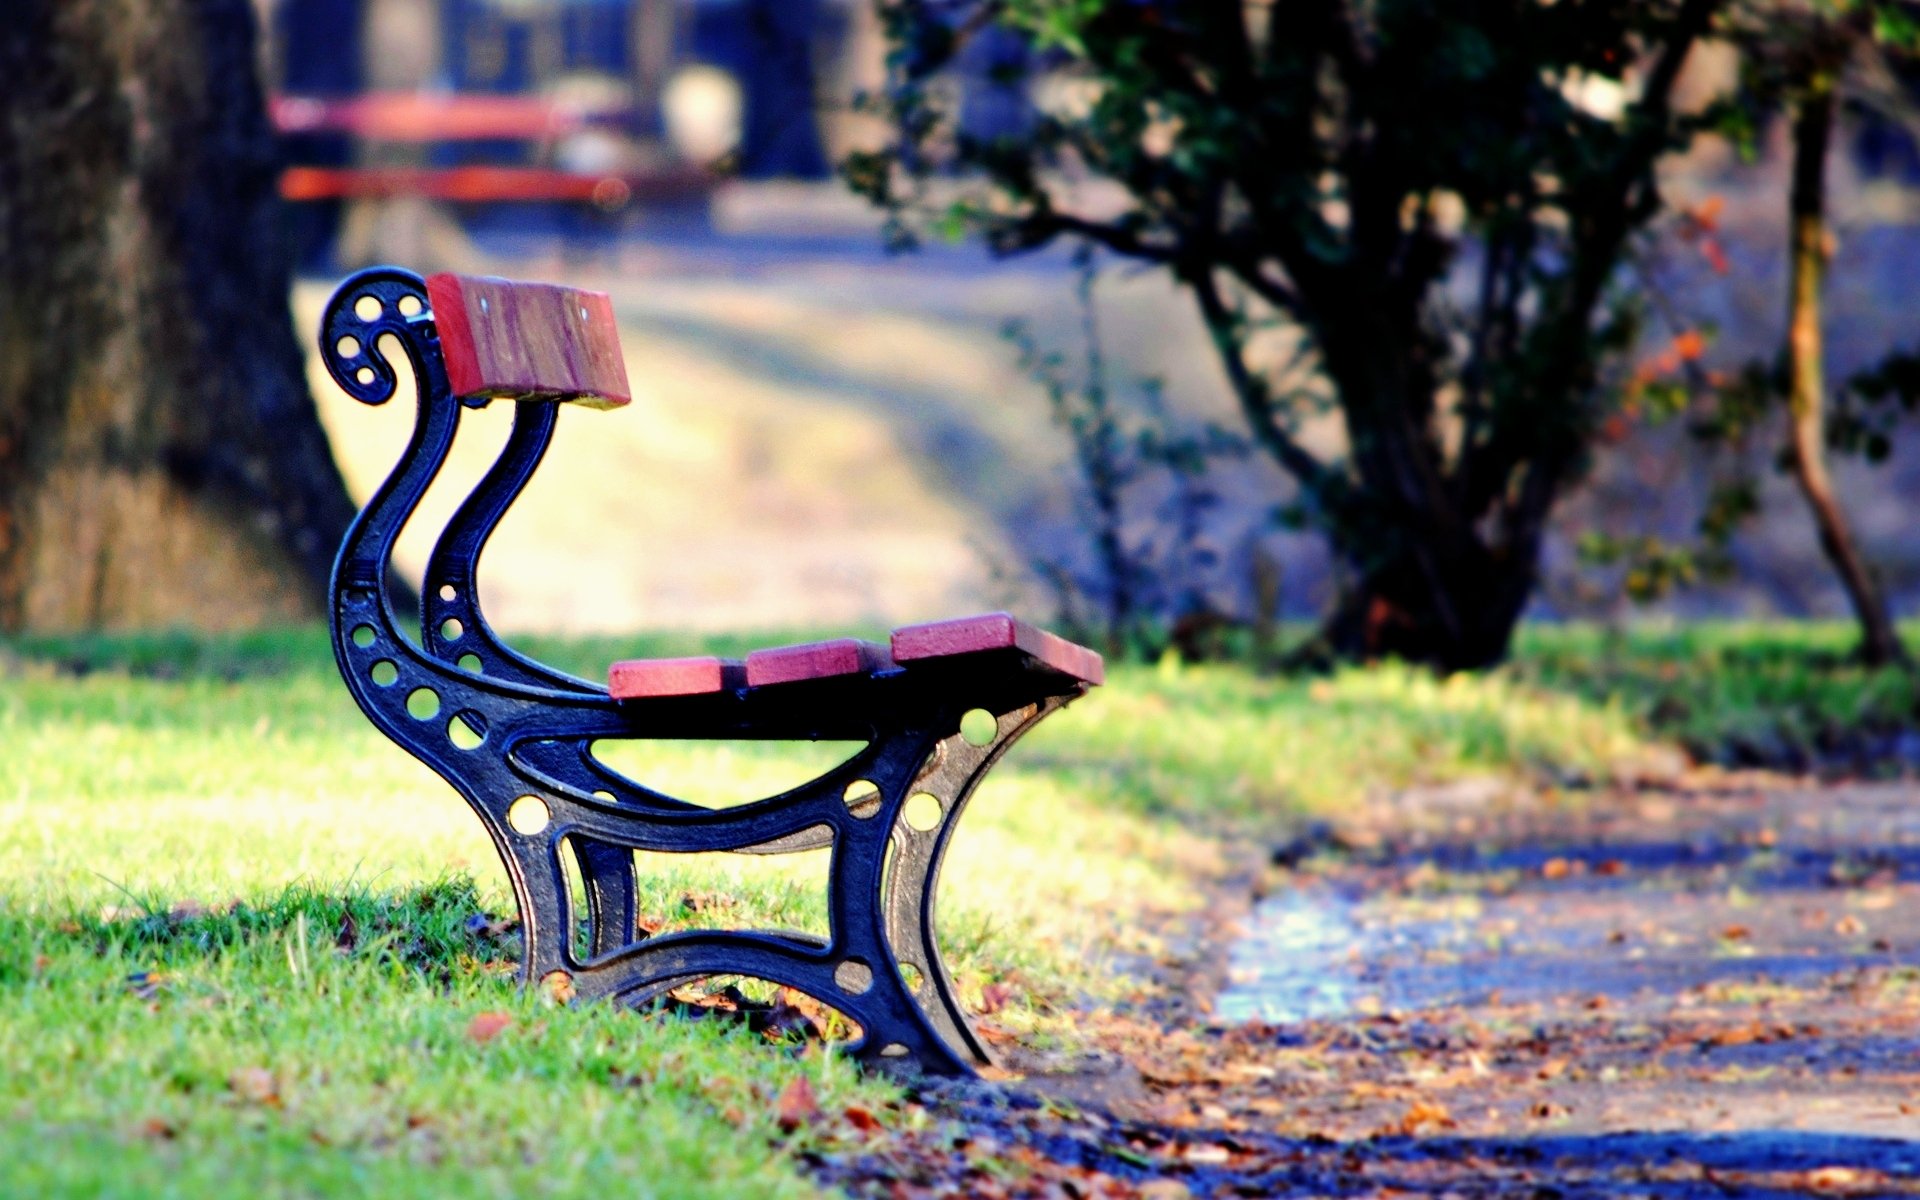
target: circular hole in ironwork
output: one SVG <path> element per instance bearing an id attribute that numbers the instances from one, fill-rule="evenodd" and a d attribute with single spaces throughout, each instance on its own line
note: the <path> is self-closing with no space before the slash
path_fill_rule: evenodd
<path id="1" fill-rule="evenodd" d="M 476 674 L 481 674 L 483 666 L 482 661 L 478 655 L 471 653 L 460 655 L 456 665 L 463 670 Z"/>
<path id="2" fill-rule="evenodd" d="M 371 295 L 363 295 L 355 302 L 353 311 L 362 321 L 372 321 L 380 317 L 383 311 L 383 306 L 378 297 Z"/>
<path id="3" fill-rule="evenodd" d="M 871 967 L 865 962 L 856 958 L 850 958 L 841 962 L 835 969 L 833 977 L 837 987 L 847 994 L 856 995 L 864 994 L 871 988 L 873 981 L 873 973 Z"/>
<path id="4" fill-rule="evenodd" d="M 507 814 L 508 823 L 514 831 L 525 836 L 533 836 L 543 831 L 550 822 L 550 812 L 546 803 L 538 796 L 524 795 L 515 800 L 509 807 Z"/>
<path id="5" fill-rule="evenodd" d="M 458 749 L 469 750 L 477 748 L 484 742 L 486 734 L 486 723 L 479 713 L 463 711 L 454 716 L 448 723 L 447 730 L 450 742 Z"/>
<path id="6" fill-rule="evenodd" d="M 910 963 L 901 963 L 899 968 L 903 983 L 910 992 L 918 992 L 924 984 L 924 974 L 917 965 Z"/>
<path id="7" fill-rule="evenodd" d="M 442 600 L 449 601 L 456 599 L 458 593 L 456 588 L 450 584 L 444 584 L 439 589 L 439 595 Z"/>
<path id="8" fill-rule="evenodd" d="M 591 794 L 596 798 L 608 803 L 617 803 L 617 798 L 612 792 L 604 790 L 596 790 Z"/>
<path id="9" fill-rule="evenodd" d="M 881 794 L 876 784 L 867 779 L 857 779 L 847 785 L 843 793 L 843 798 L 849 810 L 854 816 L 862 818 L 872 817 L 878 810 L 881 803 Z"/>
<path id="10" fill-rule="evenodd" d="M 350 359 L 358 356 L 361 349 L 360 341 L 352 336 L 343 336 L 336 341 L 336 351 L 340 357 Z"/>
<path id="11" fill-rule="evenodd" d="M 399 673 L 396 664 L 388 660 L 381 660 L 373 663 L 369 671 L 369 676 L 376 685 L 383 687 L 391 686 L 397 681 Z"/>
<path id="12" fill-rule="evenodd" d="M 909 797 L 903 809 L 903 817 L 908 827 L 921 832 L 927 832 L 936 828 L 942 820 L 944 809 L 938 798 L 927 792 L 918 792 Z"/>
<path id="13" fill-rule="evenodd" d="M 404 295 L 397 302 L 396 306 L 401 315 L 410 317 L 418 315 L 424 307 L 418 297 L 410 295 Z"/>
<path id="14" fill-rule="evenodd" d="M 977 747 L 985 747 L 993 741 L 997 734 L 997 720 L 993 714 L 984 709 L 972 709 L 963 715 L 960 722 L 960 731 L 964 740 Z"/>
<path id="15" fill-rule="evenodd" d="M 428 720 L 437 715 L 441 708 L 440 697 L 431 688 L 415 688 L 407 695 L 406 707 L 409 714 L 418 720 Z"/>
<path id="16" fill-rule="evenodd" d="M 456 641 L 464 634 L 464 627 L 459 620 L 450 618 L 443 623 L 440 630 L 443 639 L 449 641 Z"/>
<path id="17" fill-rule="evenodd" d="M 373 644 L 377 636 L 375 631 L 370 625 L 360 625 L 352 630 L 350 636 L 352 642 L 356 647 L 367 648 Z"/>
<path id="18" fill-rule="evenodd" d="M 355 378 L 357 382 L 363 385 L 367 385 L 373 383 L 376 377 L 375 373 L 371 367 L 362 367 L 355 374 Z"/>
<path id="19" fill-rule="evenodd" d="M 898 1043 L 891 1043 L 879 1050 L 880 1056 L 884 1058 L 902 1058 L 908 1056 L 910 1052 L 905 1046 Z"/>

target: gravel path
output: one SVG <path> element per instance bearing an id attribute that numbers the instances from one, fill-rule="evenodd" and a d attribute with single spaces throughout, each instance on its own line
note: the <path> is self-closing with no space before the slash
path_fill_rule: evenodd
<path id="1" fill-rule="evenodd" d="M 828 1163 L 825 1176 L 867 1195 L 1206 1196 L 1326 1195 L 1661 1196 L 1920 1194 L 1920 790 L 1911 785 L 1806 786 L 1770 778 L 1707 774 L 1663 790 L 1511 796 L 1470 786 L 1407 794 L 1362 820 L 1283 846 L 1265 898 L 1244 921 L 1211 1016 L 1183 1015 L 1176 1004 L 1090 1018 L 1111 1070 L 926 1091 L 929 1110 L 954 1118 L 866 1163 Z"/>

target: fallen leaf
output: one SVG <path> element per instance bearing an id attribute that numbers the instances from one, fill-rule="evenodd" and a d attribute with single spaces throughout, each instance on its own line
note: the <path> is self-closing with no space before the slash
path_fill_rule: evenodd
<path id="1" fill-rule="evenodd" d="M 576 996 L 576 986 L 572 975 L 565 971 L 556 970 L 548 973 L 540 980 L 542 993 L 546 999 L 552 1003 L 560 1005 L 570 1004 Z"/>
<path id="2" fill-rule="evenodd" d="M 1391 1130 L 1407 1136 L 1415 1135 L 1426 1129 L 1444 1129 L 1456 1127 L 1456 1123 L 1449 1110 L 1444 1106 L 1434 1102 L 1420 1100 L 1414 1102 L 1405 1112 L 1398 1123 Z"/>
<path id="3" fill-rule="evenodd" d="M 155 1117 L 149 1117 L 140 1124 L 140 1134 L 145 1137 L 164 1140 L 170 1140 L 176 1137 L 178 1132 L 177 1127 L 163 1118 Z"/>
<path id="4" fill-rule="evenodd" d="M 1721 930 L 1720 935 L 1721 939 L 1728 941 L 1741 941 L 1750 938 L 1750 928 L 1742 924 L 1731 924 Z"/>
<path id="5" fill-rule="evenodd" d="M 166 978 L 158 971 L 138 971 L 129 974 L 126 978 L 126 984 L 129 991 L 136 997 L 143 1000 L 153 1000 L 166 988 Z"/>
<path id="6" fill-rule="evenodd" d="M 503 1012 L 492 1011 L 480 1013 L 471 1019 L 466 1032 L 469 1039 L 478 1044 L 487 1044 L 512 1025 L 515 1021 L 511 1015 Z"/>
<path id="7" fill-rule="evenodd" d="M 253 1066 L 238 1069 L 229 1074 L 228 1081 L 229 1089 L 238 1097 L 250 1103 L 264 1105 L 278 1105 L 279 1097 L 276 1082 L 272 1072 L 263 1067 Z"/>
<path id="8" fill-rule="evenodd" d="M 844 1110 L 843 1114 L 847 1122 L 863 1132 L 873 1132 L 881 1128 L 881 1123 L 868 1109 L 855 1105 L 850 1105 Z"/>
<path id="9" fill-rule="evenodd" d="M 776 1121 L 783 1132 L 791 1133 L 801 1126 L 817 1117 L 821 1111 L 817 1098 L 806 1075 L 796 1076 L 783 1090 L 776 1101 Z"/>

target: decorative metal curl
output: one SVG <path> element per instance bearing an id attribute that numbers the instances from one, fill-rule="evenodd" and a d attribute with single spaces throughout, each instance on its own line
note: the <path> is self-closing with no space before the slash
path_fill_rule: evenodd
<path id="1" fill-rule="evenodd" d="M 482 820 L 507 869 L 524 930 L 523 983 L 564 975 L 577 998 L 639 1003 L 689 979 L 721 974 L 757 977 L 796 988 L 845 1013 L 862 1028 L 848 1052 L 868 1063 L 966 1074 L 991 1057 L 972 1030 L 938 952 L 933 913 L 938 873 L 954 827 L 979 781 L 1015 739 L 1084 690 L 1064 677 L 1013 661 L 951 664 L 692 697 L 616 702 L 599 686 L 555 670 L 508 647 L 488 625 L 477 598 L 477 564 L 484 545 L 541 460 L 556 425 L 556 404 L 522 401 L 501 455 L 452 517 L 428 560 L 417 641 L 408 635 L 386 596 L 394 543 L 446 460 L 463 406 L 450 394 L 424 282 L 407 271 L 379 267 L 348 279 L 328 304 L 320 327 L 323 361 L 344 390 L 367 404 L 384 404 L 398 387 L 382 339 L 395 338 L 409 358 L 418 387 L 418 415 L 408 448 L 348 532 L 335 566 L 330 607 L 335 657 L 349 690 L 376 727 L 447 780 Z M 783 853 L 829 846 L 828 938 L 771 930 L 703 930 L 648 936 L 636 928 L 634 851 Z M 861 752 L 799 787 L 732 808 L 713 810 L 641 785 L 598 761 L 592 749 L 599 740 L 633 738 L 839 740 L 863 742 Z M 996 716 L 995 736 L 976 747 L 959 733 L 961 715 L 977 708 Z M 572 854 L 587 888 L 587 912 L 575 912 L 562 855 Z M 928 828 L 906 818 L 907 800 L 925 792 L 940 809 Z M 845 796 L 856 781 L 872 783 L 880 802 L 850 806 Z M 577 953 L 573 934 L 585 918 L 589 950 Z"/>

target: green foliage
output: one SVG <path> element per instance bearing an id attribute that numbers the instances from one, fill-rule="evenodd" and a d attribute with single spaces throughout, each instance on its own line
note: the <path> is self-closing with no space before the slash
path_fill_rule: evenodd
<path id="1" fill-rule="evenodd" d="M 1698 128 L 1667 103 L 1681 63 L 1712 17 L 1717 0 L 1645 0 L 1547 5 L 1520 1 L 1269 4 L 1053 0 L 889 0 L 881 6 L 891 50 L 889 87 L 868 105 L 888 115 L 901 135 L 891 150 L 857 155 L 845 165 L 850 184 L 889 211 L 895 241 L 968 229 L 1005 254 L 1074 239 L 1162 268 L 1192 293 L 1252 437 L 1298 484 L 1297 512 L 1325 532 L 1357 581 L 1329 635 L 1342 654 L 1398 653 L 1456 668 L 1497 660 L 1530 589 L 1546 512 L 1582 470 L 1611 398 L 1598 384 L 1603 363 L 1633 341 L 1633 305 L 1618 300 L 1615 272 L 1631 238 L 1660 208 L 1653 164 Z M 1044 103 L 1019 132 L 980 136 L 956 124 L 947 79 L 969 38 L 995 24 L 1024 36 L 1036 51 Z M 1310 450 L 1298 433 L 1331 397 L 1346 425 L 1343 451 Z M 1475 300 L 1463 304 L 1444 285 L 1458 272 L 1476 274 Z M 1280 335 L 1297 340 L 1294 354 L 1269 354 Z M 1116 187 L 1078 187 L 1089 175 Z"/>

